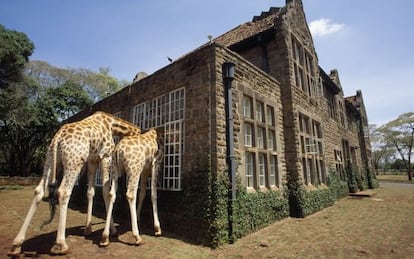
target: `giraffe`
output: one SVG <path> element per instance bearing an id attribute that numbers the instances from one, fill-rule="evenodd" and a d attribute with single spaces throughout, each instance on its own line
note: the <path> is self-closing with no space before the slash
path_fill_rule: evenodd
<path id="1" fill-rule="evenodd" d="M 110 221 L 112 217 L 112 210 L 116 197 L 117 179 L 121 174 L 125 172 L 127 179 L 127 189 L 126 196 L 129 204 L 132 232 L 136 245 L 139 245 L 142 240 L 139 234 L 137 223 L 145 196 L 147 183 L 147 178 L 151 176 L 151 196 L 153 211 L 155 236 L 161 236 L 161 229 L 158 216 L 157 199 L 157 176 L 160 165 L 162 161 L 163 153 L 160 138 L 157 137 L 157 130 L 151 129 L 141 135 L 133 136 L 126 136 L 122 138 L 115 148 L 113 155 L 113 173 L 111 176 L 111 184 L 110 195 L 105 227 L 102 236 L 101 246 L 107 246 L 109 243 L 109 235 Z M 140 190 L 138 208 L 138 218 L 137 215 L 136 202 L 138 185 L 140 182 Z"/>
<path id="2" fill-rule="evenodd" d="M 53 138 L 48 148 L 42 177 L 34 192 L 34 196 L 31 205 L 24 221 L 18 233 L 13 242 L 13 246 L 8 253 L 10 256 L 17 255 L 21 252 L 21 246 L 25 239 L 26 232 L 39 203 L 42 199 L 48 186 L 49 188 L 49 200 L 51 207 L 51 217 L 45 224 L 50 223 L 54 216 L 56 203 L 53 203 L 54 198 L 57 194 L 59 205 L 59 216 L 58 227 L 55 245 L 51 249 L 51 254 L 64 254 L 71 253 L 65 239 L 66 217 L 69 200 L 75 183 L 84 164 L 87 163 L 88 167 L 88 188 L 87 192 L 88 202 L 88 209 L 87 218 L 85 226 L 85 234 L 91 233 L 91 226 L 92 206 L 94 194 L 94 183 L 96 168 L 100 165 L 103 182 L 103 195 L 106 206 L 108 204 L 109 190 L 109 170 L 112 154 L 114 148 L 113 135 L 129 136 L 130 135 L 138 135 L 142 132 L 138 127 L 128 122 L 103 112 L 97 112 L 77 122 L 65 124 L 60 128 Z M 56 194 L 58 174 L 58 169 L 63 169 L 62 179 Z M 117 231 L 111 223 L 111 232 Z"/>

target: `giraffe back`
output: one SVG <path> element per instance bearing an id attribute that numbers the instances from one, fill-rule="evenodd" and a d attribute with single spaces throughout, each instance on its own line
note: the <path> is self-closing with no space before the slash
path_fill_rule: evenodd
<path id="1" fill-rule="evenodd" d="M 147 164 L 155 159 L 156 159 L 159 164 L 160 160 L 161 160 L 160 155 L 161 146 L 159 149 L 158 136 L 156 130 L 152 129 L 147 132 L 140 135 L 132 136 L 126 136 L 122 138 L 115 148 L 113 160 L 114 165 L 118 170 L 121 174 L 124 170 L 128 173 L 132 173 L 137 172 L 143 169 Z"/>

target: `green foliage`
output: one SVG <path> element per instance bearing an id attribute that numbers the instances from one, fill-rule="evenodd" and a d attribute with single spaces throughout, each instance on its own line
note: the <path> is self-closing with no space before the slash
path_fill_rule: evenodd
<path id="1" fill-rule="evenodd" d="M 331 191 L 331 194 L 335 200 L 345 197 L 348 195 L 348 187 L 347 182 L 341 180 L 338 173 L 334 171 L 331 171 L 328 176 L 327 181 L 328 186 Z"/>
<path id="2" fill-rule="evenodd" d="M 259 191 L 254 193 L 247 193 L 245 188 L 239 188 L 237 195 L 237 199 L 235 205 L 235 211 L 234 215 L 235 223 L 235 237 L 238 238 L 262 228 L 276 221 L 286 217 L 289 215 L 288 201 L 286 196 L 282 193 L 278 191 L 271 191 L 271 190 L 263 192 Z"/>
<path id="3" fill-rule="evenodd" d="M 407 171 L 408 180 L 412 180 L 411 167 L 411 160 L 414 144 L 414 112 L 409 112 L 399 116 L 397 119 L 393 120 L 382 126 L 379 130 L 384 136 L 386 142 L 391 146 L 393 146 L 401 158 Z"/>
<path id="4" fill-rule="evenodd" d="M 55 88 L 69 82 L 73 84 L 78 85 L 85 91 L 94 102 L 98 101 L 119 90 L 126 84 L 122 82 L 109 75 L 110 69 L 108 68 L 100 68 L 98 73 L 87 69 L 77 68 L 68 68 L 66 69 L 53 66 L 44 61 L 31 61 L 26 66 L 25 71 L 28 77 L 38 82 L 41 88 L 45 91 L 50 88 Z"/>
<path id="5" fill-rule="evenodd" d="M 240 184 L 240 179 L 238 179 L 236 200 L 233 205 L 233 240 L 239 238 L 266 226 L 280 219 L 288 216 L 288 201 L 286 196 L 277 191 L 271 191 L 248 193 L 245 187 Z M 221 244 L 229 242 L 229 229 L 228 206 L 232 205 L 228 202 L 229 192 L 229 180 L 226 172 L 217 175 L 217 181 L 213 182 L 212 195 L 212 210 L 210 216 L 210 230 L 211 246 L 215 247 Z"/>
<path id="6" fill-rule="evenodd" d="M 18 185 L 7 185 L 3 186 L 0 186 L 0 190 L 21 190 L 25 187 Z"/>
<path id="7" fill-rule="evenodd" d="M 22 69 L 27 61 L 29 57 L 32 53 L 34 49 L 34 45 L 33 44 L 24 33 L 6 29 L 3 25 L 0 25 L 0 89 L 6 88 L 9 84 L 13 82 L 17 82 L 21 80 L 21 75 Z"/>
<path id="8" fill-rule="evenodd" d="M 380 187 L 379 186 L 379 184 L 374 173 L 373 174 L 373 170 L 367 169 L 366 173 L 367 175 L 367 180 L 368 188 L 372 189 Z"/>
<path id="9" fill-rule="evenodd" d="M 305 217 L 324 208 L 328 207 L 334 204 L 336 200 L 343 197 L 347 195 L 348 191 L 346 183 L 341 181 L 336 173 L 333 172 L 328 175 L 328 188 L 324 188 L 322 187 L 318 189 L 309 191 L 305 189 L 305 187 L 301 183 L 294 181 L 288 182 L 289 194 L 289 203 L 290 215 L 296 217 Z"/>
<path id="10" fill-rule="evenodd" d="M 211 192 L 209 196 L 210 200 L 210 210 L 207 216 L 209 219 L 209 232 L 210 246 L 216 247 L 224 243 L 229 243 L 229 237 L 228 202 L 228 192 L 230 184 L 228 179 L 227 172 L 222 172 L 224 173 L 219 173 L 212 178 L 212 185 Z"/>
<path id="11" fill-rule="evenodd" d="M 49 88 L 46 93 L 44 101 L 50 102 L 50 104 L 53 108 L 55 110 L 56 114 L 60 120 L 64 120 L 75 114 L 77 112 L 93 104 L 93 102 L 88 95 L 83 89 L 80 85 L 70 81 L 69 81 L 58 87 L 54 88 Z"/>
<path id="12" fill-rule="evenodd" d="M 346 171 L 347 178 L 349 191 L 351 193 L 356 193 L 358 190 L 358 182 L 357 175 L 351 170 L 353 169 L 347 168 Z"/>

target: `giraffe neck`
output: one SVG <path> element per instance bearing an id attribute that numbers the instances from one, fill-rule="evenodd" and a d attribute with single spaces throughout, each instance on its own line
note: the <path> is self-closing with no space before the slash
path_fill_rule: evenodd
<path id="1" fill-rule="evenodd" d="M 112 131 L 114 134 L 126 136 L 135 135 L 139 135 L 141 132 L 140 128 L 139 128 L 133 124 L 123 120 L 115 118 L 112 123 L 111 126 Z"/>

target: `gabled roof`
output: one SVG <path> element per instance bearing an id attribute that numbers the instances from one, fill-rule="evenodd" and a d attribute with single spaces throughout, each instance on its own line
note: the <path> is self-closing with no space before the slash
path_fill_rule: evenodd
<path id="1" fill-rule="evenodd" d="M 336 94 L 338 94 L 342 90 L 331 78 L 320 66 L 319 68 L 320 76 L 321 76 L 323 80 L 330 89 Z"/>
<path id="2" fill-rule="evenodd" d="M 360 115 L 357 105 L 356 100 L 356 96 L 348 96 L 350 97 L 345 97 L 344 100 L 345 100 L 345 104 L 354 114 L 358 116 Z"/>
<path id="3" fill-rule="evenodd" d="M 276 21 L 279 17 L 279 15 L 286 9 L 275 7 L 271 7 L 268 12 L 264 12 L 259 16 L 255 16 L 252 21 L 242 24 L 235 28 L 214 39 L 215 42 L 219 44 L 224 46 L 229 47 L 244 40 L 261 33 L 274 28 Z"/>

